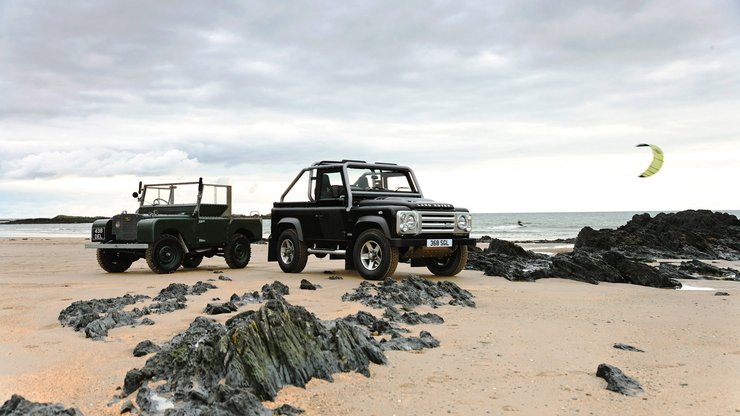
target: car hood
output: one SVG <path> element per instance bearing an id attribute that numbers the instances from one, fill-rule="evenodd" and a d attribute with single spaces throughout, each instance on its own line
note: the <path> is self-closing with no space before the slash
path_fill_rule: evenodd
<path id="1" fill-rule="evenodd" d="M 452 204 L 436 202 L 436 201 L 430 199 L 420 198 L 386 197 L 380 197 L 378 198 L 361 200 L 358 204 L 361 207 L 382 206 L 386 206 L 390 205 L 395 206 L 401 206 L 417 210 L 454 210 L 455 208 Z"/>

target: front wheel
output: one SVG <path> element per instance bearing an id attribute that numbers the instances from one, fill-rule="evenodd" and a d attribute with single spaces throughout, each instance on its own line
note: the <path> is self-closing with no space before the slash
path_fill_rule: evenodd
<path id="1" fill-rule="evenodd" d="M 306 266 L 308 254 L 306 244 L 299 239 L 297 232 L 293 229 L 287 229 L 280 234 L 277 241 L 278 251 L 278 262 L 281 269 L 286 273 L 300 273 Z"/>
<path id="2" fill-rule="evenodd" d="M 399 255 L 398 248 L 391 246 L 389 241 L 381 231 L 376 229 L 369 229 L 360 234 L 355 244 L 353 251 L 353 258 L 355 266 L 358 272 L 363 278 L 371 280 L 381 280 L 391 276 L 395 272 L 399 259 Z"/>
<path id="3" fill-rule="evenodd" d="M 244 234 L 234 234 L 224 249 L 224 256 L 227 264 L 230 268 L 235 269 L 244 268 L 249 262 L 251 258 L 251 247 L 249 239 Z"/>
<path id="4" fill-rule="evenodd" d="M 107 249 L 97 249 L 96 255 L 98 263 L 103 270 L 110 273 L 121 273 L 126 271 L 130 267 L 132 263 L 131 259 L 115 250 Z"/>
<path id="5" fill-rule="evenodd" d="M 163 274 L 171 273 L 178 269 L 182 263 L 184 255 L 182 247 L 179 241 L 175 236 L 169 235 L 163 235 L 154 243 L 149 245 L 145 255 L 147 263 L 152 271 L 156 273 Z"/>
<path id="6" fill-rule="evenodd" d="M 456 275 L 463 270 L 467 262 L 468 256 L 468 246 L 462 245 L 455 250 L 451 256 L 443 258 L 433 258 L 425 259 L 425 263 L 430 272 L 438 276 L 452 276 Z"/>

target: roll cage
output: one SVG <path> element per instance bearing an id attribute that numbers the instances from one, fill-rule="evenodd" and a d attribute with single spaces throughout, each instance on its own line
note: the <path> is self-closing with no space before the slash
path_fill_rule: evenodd
<path id="1" fill-rule="evenodd" d="M 346 210 L 349 211 L 355 201 L 363 197 L 389 197 L 400 196 L 416 198 L 423 198 L 423 194 L 412 169 L 406 166 L 400 166 L 396 164 L 379 162 L 372 163 L 356 160 L 344 160 L 340 161 L 321 161 L 301 170 L 281 196 L 280 203 L 284 202 L 286 197 L 307 171 L 309 173 L 307 195 L 309 201 L 314 202 L 325 197 L 343 199 L 346 194 L 347 206 Z M 396 177 L 405 177 L 408 185 L 400 188 L 408 188 L 408 191 L 393 190 L 387 189 L 389 179 Z M 325 186 L 326 173 L 341 171 L 342 185 L 331 185 Z M 361 174 L 355 181 L 351 183 L 350 169 L 355 170 L 366 170 L 366 172 L 356 172 Z M 321 187 L 318 182 L 320 177 L 322 181 Z"/>

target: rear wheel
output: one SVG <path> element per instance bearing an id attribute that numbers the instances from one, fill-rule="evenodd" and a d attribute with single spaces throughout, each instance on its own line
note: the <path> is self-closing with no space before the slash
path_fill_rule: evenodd
<path id="1" fill-rule="evenodd" d="M 121 273 L 126 271 L 132 264 L 132 260 L 127 256 L 115 250 L 107 249 L 97 249 L 96 255 L 98 263 L 103 270 L 110 273 Z"/>
<path id="2" fill-rule="evenodd" d="M 162 235 L 159 240 L 152 244 L 147 248 L 145 257 L 150 269 L 156 273 L 163 274 L 171 273 L 178 269 L 183 261 L 183 250 L 179 240 L 175 236 L 169 235 Z"/>
<path id="3" fill-rule="evenodd" d="M 398 248 L 391 246 L 389 241 L 381 231 L 376 229 L 371 229 L 362 232 L 356 241 L 353 252 L 355 266 L 358 272 L 363 278 L 371 280 L 381 280 L 391 276 L 395 272 L 399 259 L 399 255 Z"/>
<path id="4" fill-rule="evenodd" d="M 464 269 L 468 258 L 468 246 L 462 245 L 453 252 L 451 256 L 443 258 L 433 258 L 425 259 L 425 263 L 430 272 L 438 276 L 454 276 Z"/>
<path id="5" fill-rule="evenodd" d="M 297 232 L 293 229 L 287 229 L 282 232 L 278 238 L 278 262 L 281 269 L 286 273 L 300 273 L 306 266 L 308 256 L 306 244 L 299 239 Z"/>
<path id="6" fill-rule="evenodd" d="M 224 255 L 227 265 L 231 268 L 244 268 L 249 263 L 251 256 L 251 247 L 249 239 L 244 234 L 234 234 L 227 245 L 224 249 Z"/>

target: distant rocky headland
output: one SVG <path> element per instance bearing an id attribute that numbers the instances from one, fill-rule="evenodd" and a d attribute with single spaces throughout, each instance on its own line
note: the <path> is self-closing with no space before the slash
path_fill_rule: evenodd
<path id="1" fill-rule="evenodd" d="M 92 217 L 84 216 L 58 215 L 52 218 L 33 218 L 9 220 L 0 220 L 0 225 L 7 224 L 68 224 L 91 223 L 98 219 L 109 218 L 105 216 L 96 216 Z M 234 217 L 241 218 L 254 217 L 250 215 L 234 214 Z M 270 214 L 265 215 L 260 215 L 261 218 L 266 219 L 270 219 Z"/>
<path id="2" fill-rule="evenodd" d="M 52 218 L 34 218 L 10 220 L 5 222 L 0 223 L 1 224 L 62 224 L 85 223 L 91 223 L 98 219 L 107 218 L 102 216 L 94 217 L 78 216 L 58 215 Z"/>

